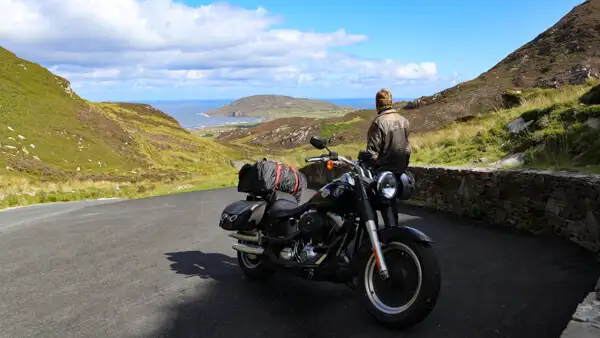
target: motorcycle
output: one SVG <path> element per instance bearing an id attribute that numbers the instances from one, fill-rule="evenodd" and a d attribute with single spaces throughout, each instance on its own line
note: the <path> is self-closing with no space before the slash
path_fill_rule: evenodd
<path id="1" fill-rule="evenodd" d="M 325 281 L 346 285 L 359 293 L 368 313 L 383 325 L 395 328 L 404 328 L 417 324 L 426 318 L 435 306 L 440 292 L 441 275 L 438 260 L 431 245 L 433 241 L 424 233 L 414 228 L 398 224 L 391 207 L 398 190 L 397 178 L 389 171 L 377 173 L 365 160 L 351 161 L 328 149 L 328 140 L 313 135 L 310 141 L 312 146 L 320 150 L 326 149 L 327 153 L 320 156 L 305 158 L 306 163 L 324 162 L 330 171 L 336 166 L 347 166 L 350 170 L 321 188 L 305 203 L 300 205 L 292 195 L 276 190 L 267 198 L 249 196 L 244 200 L 236 201 L 224 208 L 219 225 L 238 241 L 232 247 L 237 253 L 239 266 L 248 279 L 263 280 L 280 271 L 313 281 Z M 377 210 L 382 214 L 383 224 L 378 226 Z"/>

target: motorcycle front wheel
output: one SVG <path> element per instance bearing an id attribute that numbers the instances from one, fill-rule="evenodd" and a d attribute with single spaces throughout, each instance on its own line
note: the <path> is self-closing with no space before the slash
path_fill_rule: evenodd
<path id="1" fill-rule="evenodd" d="M 406 328 L 424 320 L 434 308 L 440 292 L 441 276 L 438 260 L 432 248 L 427 243 L 393 240 L 383 244 L 382 250 L 389 273 L 389 278 L 384 280 L 380 276 L 374 254 L 365 255 L 358 276 L 358 286 L 362 300 L 371 316 L 384 325 L 393 328 Z"/>

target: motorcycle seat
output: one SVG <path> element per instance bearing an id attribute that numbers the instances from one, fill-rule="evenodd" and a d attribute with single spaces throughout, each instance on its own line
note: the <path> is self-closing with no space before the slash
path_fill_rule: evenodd
<path id="1" fill-rule="evenodd" d="M 285 192 L 279 191 L 274 191 L 271 195 L 270 199 L 270 203 L 273 204 L 278 201 L 283 200 L 295 203 L 297 205 L 298 203 L 296 197 L 291 194 Z"/>
<path id="2" fill-rule="evenodd" d="M 304 205 L 298 205 L 296 198 L 292 195 L 288 193 L 277 191 L 275 191 L 272 195 L 270 199 L 270 207 L 268 212 L 270 217 L 275 218 L 283 218 L 290 217 L 300 212 L 304 211 Z"/>

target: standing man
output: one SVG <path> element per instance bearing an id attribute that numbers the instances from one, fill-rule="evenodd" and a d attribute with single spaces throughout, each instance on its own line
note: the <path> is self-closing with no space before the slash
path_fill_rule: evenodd
<path id="1" fill-rule="evenodd" d="M 371 155 L 371 162 L 377 167 L 382 169 L 391 171 L 398 175 L 404 172 L 408 166 L 410 155 L 409 130 L 409 121 L 403 116 L 399 114 L 397 110 L 392 108 L 392 96 L 391 92 L 385 89 L 381 89 L 376 95 L 376 103 L 377 115 L 372 122 L 368 131 L 367 140 L 367 150 Z"/>
<path id="2" fill-rule="evenodd" d="M 369 162 L 379 171 L 391 171 L 397 177 L 398 185 L 398 190 L 396 200 L 392 203 L 395 217 L 397 222 L 398 213 L 397 210 L 397 199 L 408 199 L 412 194 L 413 188 L 413 175 L 405 172 L 408 166 L 410 157 L 409 128 L 409 121 L 396 110 L 392 106 L 393 102 L 391 92 L 385 89 L 381 89 L 376 95 L 376 103 L 377 115 L 373 120 L 368 131 L 367 138 L 367 146 L 366 155 L 370 158 Z"/>

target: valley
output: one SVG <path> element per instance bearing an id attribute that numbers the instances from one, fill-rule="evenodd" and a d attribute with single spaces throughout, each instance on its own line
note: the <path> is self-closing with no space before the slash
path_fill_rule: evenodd
<path id="1" fill-rule="evenodd" d="M 39 203 L 107 197 L 137 198 L 183 191 L 233 186 L 237 183 L 237 164 L 267 157 L 298 167 L 304 166 L 303 157 L 319 154 L 307 142 L 312 135 L 330 136 L 337 151 L 353 158 L 364 146 L 367 129 L 376 112 L 371 109 L 358 109 L 325 101 L 277 95 L 253 95 L 206 112 L 207 116 L 229 116 L 264 117 L 264 121 L 237 125 L 211 126 L 199 129 L 188 129 L 170 115 L 148 104 L 117 102 L 92 102 L 79 97 L 68 81 L 37 64 L 20 58 L 8 50 L 0 49 L 0 208 Z M 430 96 L 396 102 L 394 107 L 411 122 L 411 163 L 425 165 L 495 167 L 519 167 L 600 172 L 600 144 L 596 136 L 600 125 L 600 97 L 598 83 L 600 66 L 600 1 L 593 0 L 580 4 L 554 25 L 477 77 Z"/>

